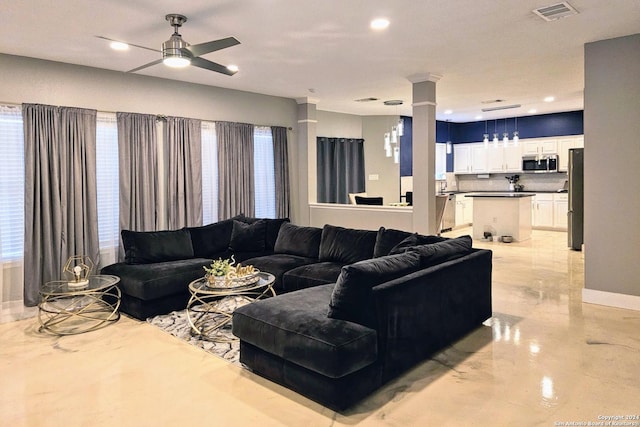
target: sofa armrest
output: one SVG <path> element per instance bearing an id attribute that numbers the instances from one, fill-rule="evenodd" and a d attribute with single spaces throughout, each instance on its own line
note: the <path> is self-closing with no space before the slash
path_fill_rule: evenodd
<path id="1" fill-rule="evenodd" d="M 491 293 L 492 252 L 487 250 L 475 250 L 469 255 L 428 268 L 380 285 L 373 289 L 378 319 L 378 354 L 382 355 L 383 373 L 386 380 L 391 378 L 454 342 L 482 324 L 481 323 L 492 316 Z"/>

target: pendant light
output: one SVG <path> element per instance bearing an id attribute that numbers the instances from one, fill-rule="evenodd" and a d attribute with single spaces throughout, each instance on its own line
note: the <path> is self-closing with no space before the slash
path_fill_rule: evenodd
<path id="1" fill-rule="evenodd" d="M 494 122 L 494 127 L 493 140 L 493 144 L 494 148 L 497 148 L 499 143 L 497 129 L 497 118 Z"/>
<path id="2" fill-rule="evenodd" d="M 486 150 L 489 146 L 489 140 L 488 138 L 489 136 L 487 128 L 487 122 L 485 119 L 485 132 L 483 136 L 484 149 L 485 148 Z"/>
<path id="3" fill-rule="evenodd" d="M 515 117 L 515 124 L 514 128 L 515 128 L 513 135 L 513 142 L 516 147 L 519 145 L 519 134 L 517 128 L 517 117 Z"/>
<path id="4" fill-rule="evenodd" d="M 452 150 L 452 144 L 450 136 L 450 122 L 451 121 L 447 120 L 448 128 L 448 135 L 446 143 L 446 152 L 447 154 L 451 154 Z"/>
<path id="5" fill-rule="evenodd" d="M 507 130 L 507 120 L 505 117 L 505 131 L 503 134 L 503 147 L 507 148 L 509 141 L 509 137 Z"/>

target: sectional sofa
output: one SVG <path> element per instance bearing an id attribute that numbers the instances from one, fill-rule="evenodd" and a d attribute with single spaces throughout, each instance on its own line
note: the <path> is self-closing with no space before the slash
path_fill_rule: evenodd
<path id="1" fill-rule="evenodd" d="M 295 226 L 286 220 L 269 220 L 240 216 L 214 224 L 171 231 L 149 232 L 122 231 L 126 261 L 105 267 L 101 272 L 119 276 L 122 295 L 122 311 L 139 319 L 187 307 L 189 282 L 203 275 L 202 267 L 216 258 L 234 256 L 236 260 L 274 274 L 277 296 L 240 307 L 233 314 L 232 331 L 240 339 L 240 361 L 255 373 L 287 387 L 332 409 L 342 411 L 376 390 L 385 383 L 478 327 L 492 315 L 491 291 L 492 251 L 472 248 L 471 236 L 448 239 L 382 228 L 376 231 L 350 229 L 328 225 L 322 228 Z"/>

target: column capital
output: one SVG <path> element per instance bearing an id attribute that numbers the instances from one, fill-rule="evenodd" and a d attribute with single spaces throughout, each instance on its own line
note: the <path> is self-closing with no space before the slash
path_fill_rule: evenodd
<path id="1" fill-rule="evenodd" d="M 412 83 L 417 83 L 429 81 L 432 82 L 438 82 L 442 77 L 442 75 L 434 73 L 419 73 L 408 76 L 407 79 Z"/>
<path id="2" fill-rule="evenodd" d="M 318 98 L 306 97 L 295 98 L 297 104 L 314 104 L 314 105 L 319 103 L 319 99 Z"/>

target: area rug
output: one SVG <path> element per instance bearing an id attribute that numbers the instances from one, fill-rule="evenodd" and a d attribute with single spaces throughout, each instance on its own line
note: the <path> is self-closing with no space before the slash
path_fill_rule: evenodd
<path id="1" fill-rule="evenodd" d="M 172 312 L 166 315 L 160 315 L 153 317 L 147 319 L 147 322 L 190 344 L 200 348 L 231 363 L 241 366 L 239 359 L 239 341 L 235 340 L 228 342 L 213 342 L 202 338 L 196 334 L 192 334 L 192 330 L 188 320 L 186 310 Z M 226 298 L 223 303 L 229 311 L 233 311 L 237 306 L 242 305 L 244 301 L 242 299 Z M 221 332 L 230 339 L 235 338 L 231 332 L 231 322 L 221 329 Z"/>

